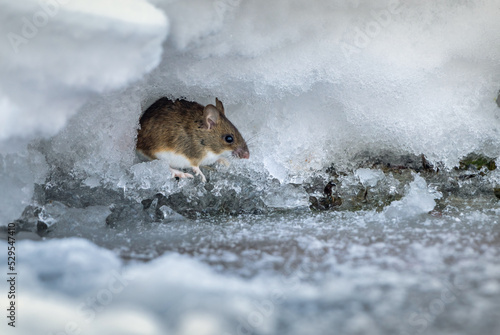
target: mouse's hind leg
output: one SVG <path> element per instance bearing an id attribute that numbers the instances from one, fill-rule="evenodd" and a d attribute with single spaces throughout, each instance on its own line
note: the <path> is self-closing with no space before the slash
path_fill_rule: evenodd
<path id="1" fill-rule="evenodd" d="M 204 175 L 200 169 L 199 166 L 193 166 L 192 168 L 195 173 L 195 175 L 200 176 L 201 176 L 203 182 L 206 182 L 207 181 Z"/>
<path id="2" fill-rule="evenodd" d="M 174 169 L 170 167 L 170 171 L 171 171 L 173 179 L 174 178 L 176 177 L 181 178 L 194 178 L 194 176 L 188 173 L 185 173 L 179 170 Z"/>

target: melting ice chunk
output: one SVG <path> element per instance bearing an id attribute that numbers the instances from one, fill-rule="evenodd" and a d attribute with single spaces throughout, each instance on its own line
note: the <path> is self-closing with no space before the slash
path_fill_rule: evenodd
<path id="1" fill-rule="evenodd" d="M 355 174 L 357 178 L 359 178 L 360 182 L 362 183 L 364 187 L 372 187 L 376 186 L 377 183 L 384 178 L 385 178 L 385 176 L 383 172 L 379 170 L 374 170 L 365 168 L 361 168 L 357 170 L 356 170 Z"/>
<path id="2" fill-rule="evenodd" d="M 390 206 L 386 208 L 382 214 L 388 219 L 403 219 L 426 213 L 432 210 L 436 206 L 435 199 L 441 198 L 442 194 L 429 188 L 425 180 L 420 176 L 414 173 L 414 181 L 410 183 L 409 191 L 401 200 L 392 202 Z"/>

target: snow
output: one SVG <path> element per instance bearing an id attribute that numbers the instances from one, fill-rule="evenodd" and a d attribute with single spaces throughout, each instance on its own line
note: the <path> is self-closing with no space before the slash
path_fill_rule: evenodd
<path id="1" fill-rule="evenodd" d="M 8 160 L 21 161 L 18 165 L 31 165 L 31 160 L 23 147 L 29 140 L 39 136 L 47 137 L 57 134 L 84 103 L 97 94 L 123 87 L 138 79 L 158 65 L 162 52 L 162 43 L 168 31 L 168 22 L 164 14 L 144 0 L 129 0 L 117 7 L 115 1 L 86 1 L 82 0 L 64 1 L 46 0 L 40 1 L 30 0 L 18 2 L 1 0 L 0 29 L 6 35 L 0 44 L 0 56 L 3 60 L 0 66 L 0 152 L 3 156 L 8 153 L 18 154 L 17 158 L 8 158 Z M 20 194 L 15 198 L 18 204 L 26 203 L 31 199 L 33 179 L 25 176 L 21 172 L 17 182 L 10 178 L 10 184 L 2 183 L 0 188 L 16 190 L 24 188 L 24 196 Z M 0 220 L 4 224 L 20 214 L 23 208 L 1 201 Z M 3 166 L 8 174 L 14 173 L 11 166 Z"/>
<path id="2" fill-rule="evenodd" d="M 492 190 L 500 184 L 500 171 L 453 171 L 462 157 L 471 152 L 500 157 L 498 93 L 500 79 L 499 8 L 497 0 L 431 2 L 386 0 L 254 1 L 226 0 L 71 0 L 0 0 L 0 59 L 0 228 L 18 218 L 41 234 L 20 232 L 16 247 L 19 258 L 18 329 L 0 325 L 1 334 L 175 334 L 327 334 L 334 330 L 341 334 L 444 334 L 499 333 L 499 203 Z M 251 160 L 231 160 L 231 166 L 202 170 L 209 180 L 173 180 L 164 161 L 139 162 L 134 152 L 139 115 L 160 96 L 192 100 L 205 104 L 223 101 L 227 115 L 249 142 Z M 374 164 L 389 151 L 391 157 L 424 157 L 438 169 L 409 173 L 407 166 Z M 362 209 L 315 211 L 308 209 L 312 196 L 329 200 L 359 201 Z M 330 195 L 324 188 L 329 181 L 336 184 Z M 7 292 L 4 280 L 0 292 Z"/>
<path id="3" fill-rule="evenodd" d="M 344 44 L 354 45 L 356 40 L 352 33 L 373 21 L 371 11 L 385 11 L 383 3 L 318 2 L 315 6 L 305 6 L 300 2 L 276 1 L 271 5 L 280 8 L 279 15 L 264 15 L 261 8 L 269 8 L 268 2 L 255 2 L 156 1 L 156 5 L 168 15 L 171 24 L 161 63 L 141 81 L 120 92 L 97 98 L 81 110 L 78 116 L 53 141 L 54 150 L 66 152 L 74 162 L 67 167 L 85 175 L 106 175 L 103 182 L 115 182 L 133 163 L 134 138 L 139 114 L 157 98 L 164 95 L 174 98 L 182 96 L 204 103 L 213 103 L 215 96 L 223 100 L 230 118 L 247 138 L 255 137 L 251 144 L 252 160 L 247 165 L 260 173 L 265 171 L 281 182 L 301 183 L 311 170 L 318 170 L 333 162 L 345 167 L 358 152 L 384 150 L 425 155 L 430 161 L 441 161 L 451 166 L 456 165 L 460 157 L 477 149 L 497 157 L 499 144 L 495 129 L 498 125 L 497 107 L 493 100 L 497 89 L 498 49 L 488 42 L 496 38 L 481 31 L 497 31 L 498 22 L 491 14 L 491 3 L 436 6 L 413 1 L 391 17 L 391 22 L 360 51 L 347 57 L 342 50 Z M 480 16 L 475 28 L 456 39 L 455 31 L 461 31 L 464 20 L 468 21 Z M 98 124 L 90 120 L 100 119 L 102 114 L 109 117 Z M 289 21 L 295 24 L 280 29 L 282 23 Z M 468 47 L 478 45 L 476 51 Z"/>
<path id="4" fill-rule="evenodd" d="M 1 44 L 0 53 L 4 61 L 0 69 L 2 77 L 1 88 L 2 113 L 0 139 L 4 140 L 13 137 L 31 137 L 35 135 L 53 135 L 60 131 L 67 121 L 87 99 L 95 94 L 122 87 L 131 82 L 138 79 L 146 72 L 157 66 L 162 52 L 161 43 L 165 37 L 168 27 L 165 15 L 145 1 L 137 0 L 128 0 L 117 9 L 115 1 L 65 1 L 60 3 L 54 0 L 13 2 L 2 0 L 2 31 L 8 32 L 8 39 Z M 40 22 L 38 17 L 46 18 Z"/>

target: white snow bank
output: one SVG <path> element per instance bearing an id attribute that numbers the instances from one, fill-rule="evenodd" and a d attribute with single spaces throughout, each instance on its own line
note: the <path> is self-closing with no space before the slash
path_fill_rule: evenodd
<path id="1" fill-rule="evenodd" d="M 38 242 L 21 241 L 16 244 L 23 256 L 18 266 L 18 287 L 19 295 L 17 302 L 19 316 L 15 334 L 59 334 L 72 332 L 86 334 L 171 334 L 184 335 L 247 334 L 276 334 L 281 322 L 287 322 L 294 331 L 289 334 L 301 334 L 305 332 L 298 327 L 307 327 L 319 334 L 325 333 L 321 325 L 308 322 L 300 307 L 296 309 L 290 306 L 301 306 L 319 302 L 327 308 L 319 313 L 319 317 L 341 325 L 351 313 L 339 311 L 340 315 L 325 314 L 332 305 L 347 303 L 353 299 L 365 299 L 359 292 L 360 287 L 372 284 L 376 267 L 355 268 L 345 264 L 336 268 L 346 277 L 332 277 L 328 275 L 314 284 L 304 280 L 304 275 L 310 270 L 304 268 L 247 279 L 222 273 L 196 259 L 189 256 L 168 253 L 150 262 L 126 264 L 110 251 L 98 247 L 86 240 L 71 238 Z M 377 283 L 404 287 L 415 282 L 414 278 L 401 277 L 387 270 L 382 276 L 378 271 Z M 397 302 L 397 297 L 378 294 L 378 287 L 373 287 L 377 293 L 366 299 L 383 310 Z M 14 334 L 4 323 L 0 327 L 7 334 Z M 5 291 L 6 281 L 0 287 Z M 0 301 L 8 301 L 5 295 Z M 7 247 L 2 241 L 0 247 Z"/>
<path id="2" fill-rule="evenodd" d="M 429 159 L 442 161 L 453 166 L 461 156 L 477 149 L 498 155 L 500 147 L 498 109 L 494 101 L 500 80 L 499 9 L 496 0 L 478 2 L 366 1 L 272 1 L 173 1 L 154 0 L 156 4 L 172 15 L 172 27 L 164 60 L 143 85 L 147 85 L 146 106 L 159 95 L 183 96 L 208 103 L 216 95 L 229 105 L 228 112 L 246 134 L 260 134 L 253 148 L 252 160 L 264 162 L 266 168 L 278 179 L 283 180 L 333 162 L 345 163 L 358 151 L 387 149 L 426 155 Z"/>
<path id="3" fill-rule="evenodd" d="M 247 138 L 254 137 L 250 144 L 251 160 L 243 163 L 257 171 L 265 171 L 282 182 L 300 182 L 313 171 L 332 164 L 345 165 L 359 152 L 389 150 L 399 153 L 425 154 L 428 159 L 454 166 L 463 155 L 475 150 L 494 156 L 500 155 L 499 112 L 494 100 L 500 80 L 500 49 L 497 45 L 500 23 L 493 13 L 499 12 L 493 0 L 475 4 L 406 2 L 390 1 L 317 1 L 312 5 L 306 1 L 214 1 L 166 1 L 154 0 L 155 4 L 169 16 L 171 27 L 161 64 L 144 79 L 128 89 L 93 102 L 55 141 L 57 152 L 64 152 L 77 172 L 102 176 L 105 181 L 112 181 L 132 164 L 135 131 L 140 113 L 160 96 L 183 97 L 203 103 L 212 103 L 217 95 L 224 103 L 229 117 Z M 104 114 L 111 120 L 97 125 L 93 120 Z"/>
<path id="4" fill-rule="evenodd" d="M 144 0 L 111 1 L 58 0 L 37 0 L 18 1 L 0 0 L 0 29 L 5 35 L 0 44 L 0 109 L 0 141 L 14 136 L 31 138 L 35 135 L 54 135 L 64 126 L 67 119 L 93 94 L 120 87 L 139 78 L 158 64 L 162 51 L 161 44 L 167 33 L 167 21 L 163 13 Z"/>
<path id="5" fill-rule="evenodd" d="M 218 274 L 208 266 L 196 260 L 176 254 L 167 254 L 147 263 L 134 263 L 126 265 L 111 251 L 97 247 L 87 240 L 71 238 L 40 242 L 26 241 L 18 242 L 16 246 L 22 251 L 22 261 L 18 264 L 19 280 L 18 289 L 21 293 L 17 300 L 21 314 L 16 329 L 16 334 L 58 334 L 69 329 L 79 329 L 86 334 L 221 334 L 225 332 L 233 333 L 242 321 L 244 327 L 249 327 L 246 320 L 266 309 L 271 313 L 287 298 L 309 297 L 318 295 L 309 285 L 299 283 L 297 278 L 269 278 L 248 281 L 237 277 Z M 259 325 L 260 329 L 273 326 L 275 315 L 269 314 Z"/>

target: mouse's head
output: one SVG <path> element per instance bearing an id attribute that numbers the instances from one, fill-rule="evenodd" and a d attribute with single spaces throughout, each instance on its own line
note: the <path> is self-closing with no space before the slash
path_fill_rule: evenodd
<path id="1" fill-rule="evenodd" d="M 204 130 L 208 136 L 206 136 L 203 142 L 207 149 L 217 154 L 221 154 L 228 151 L 231 151 L 233 156 L 240 158 L 249 159 L 249 151 L 246 143 L 242 136 L 236 127 L 226 118 L 222 102 L 216 98 L 216 106 L 209 104 L 204 108 L 203 115 Z"/>

